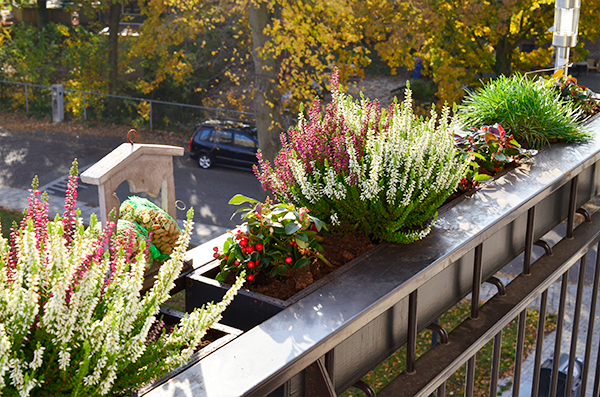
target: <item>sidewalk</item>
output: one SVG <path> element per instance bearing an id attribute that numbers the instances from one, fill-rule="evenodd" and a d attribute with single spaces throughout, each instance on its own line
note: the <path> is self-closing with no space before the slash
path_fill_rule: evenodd
<path id="1" fill-rule="evenodd" d="M 28 200 L 29 192 L 26 190 L 12 188 L 0 185 L 0 207 L 4 207 L 12 210 L 21 211 L 25 209 L 28 205 Z M 190 246 L 198 246 L 226 232 L 227 229 L 218 226 L 195 223 L 190 242 Z M 48 195 L 49 209 L 49 216 L 52 220 L 56 214 L 62 214 L 64 211 L 64 199 L 53 195 Z M 81 216 L 86 222 L 93 212 L 99 217 L 99 208 L 83 202 L 78 201 L 77 206 L 81 212 Z M 177 221 L 180 228 L 183 228 L 183 220 L 179 219 Z"/>

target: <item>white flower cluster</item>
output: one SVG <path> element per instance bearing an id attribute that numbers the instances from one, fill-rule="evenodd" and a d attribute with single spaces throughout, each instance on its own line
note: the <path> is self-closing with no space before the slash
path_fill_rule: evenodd
<path id="1" fill-rule="evenodd" d="M 106 395 L 110 393 L 116 380 L 128 365 L 135 363 L 147 353 L 149 332 L 156 319 L 160 304 L 167 300 L 176 278 L 180 273 L 184 254 L 188 247 L 193 215 L 190 211 L 182 234 L 169 260 L 162 265 L 152 289 L 141 298 L 141 292 L 145 269 L 144 246 L 134 261 L 128 261 L 122 250 L 113 259 L 108 253 L 102 254 L 103 241 L 87 236 L 80 218 L 72 242 L 66 244 L 61 219 L 48 222 L 47 235 L 41 243 L 31 220 L 15 242 L 17 255 L 16 264 L 9 253 L 12 249 L 0 233 L 0 395 L 16 393 L 23 397 L 35 395 L 38 387 L 64 385 L 60 392 L 71 392 L 75 395 Z M 210 305 L 184 318 L 176 333 L 163 334 L 161 343 L 174 347 L 163 370 L 167 371 L 186 361 L 208 327 L 220 319 L 221 314 L 243 283 L 240 279 L 221 303 Z"/>
<path id="2" fill-rule="evenodd" d="M 336 222 L 341 221 L 345 214 L 336 205 L 351 196 L 350 191 L 358 189 L 358 196 L 361 202 L 379 203 L 391 213 L 397 208 L 417 208 L 439 201 L 440 195 L 449 195 L 456 187 L 466 172 L 468 161 L 457 155 L 454 139 L 455 119 L 450 120 L 448 107 L 443 109 L 439 117 L 433 108 L 430 117 L 424 120 L 413 115 L 411 91 L 407 89 L 405 100 L 379 115 L 364 97 L 356 102 L 339 91 L 334 91 L 332 103 L 336 113 L 344 120 L 349 131 L 346 138 L 348 169 L 344 175 L 338 175 L 331 166 L 313 167 L 312 173 L 307 172 L 300 161 L 292 161 L 291 173 L 298 188 L 291 199 L 296 202 L 306 202 L 337 211 Z M 354 147 L 352 134 L 358 134 L 364 127 L 368 126 L 364 148 Z M 415 239 L 422 238 L 430 229 L 426 228 L 413 234 Z"/>

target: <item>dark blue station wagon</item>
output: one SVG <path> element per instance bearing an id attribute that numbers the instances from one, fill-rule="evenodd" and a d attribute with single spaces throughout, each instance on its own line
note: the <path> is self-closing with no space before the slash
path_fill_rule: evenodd
<path id="1" fill-rule="evenodd" d="M 197 126 L 195 132 L 190 140 L 190 156 L 194 159 L 198 161 L 198 165 L 202 168 L 207 169 L 217 164 L 239 168 L 250 168 L 257 163 L 256 153 L 258 149 L 258 139 L 256 133 L 256 128 L 246 124 L 227 122 L 207 122 Z"/>

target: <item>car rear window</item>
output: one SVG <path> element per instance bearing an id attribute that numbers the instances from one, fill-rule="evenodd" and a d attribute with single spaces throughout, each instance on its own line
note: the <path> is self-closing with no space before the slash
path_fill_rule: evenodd
<path id="1" fill-rule="evenodd" d="M 197 135 L 197 140 L 202 141 L 208 141 L 211 135 L 212 129 L 207 128 L 203 128 L 205 129 L 200 130 Z"/>

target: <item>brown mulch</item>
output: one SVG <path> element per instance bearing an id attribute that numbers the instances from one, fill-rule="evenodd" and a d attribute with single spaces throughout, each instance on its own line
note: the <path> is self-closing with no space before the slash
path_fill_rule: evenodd
<path id="1" fill-rule="evenodd" d="M 375 247 L 375 244 L 365 235 L 359 232 L 354 232 L 345 234 L 325 235 L 321 244 L 324 250 L 323 256 L 330 262 L 331 266 L 319 261 L 310 265 L 308 271 L 304 269 L 293 269 L 290 273 L 289 277 L 285 278 L 277 276 L 273 277 L 269 276 L 267 272 L 260 272 L 255 275 L 255 279 L 251 282 L 246 282 L 243 288 L 248 290 L 266 295 L 277 299 L 284 300 L 288 299 L 308 286 L 351 261 L 362 254 Z M 226 282 L 231 283 L 235 282 L 235 276 L 232 273 Z"/>

